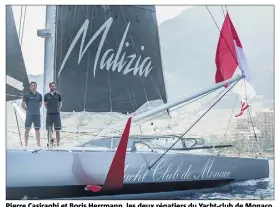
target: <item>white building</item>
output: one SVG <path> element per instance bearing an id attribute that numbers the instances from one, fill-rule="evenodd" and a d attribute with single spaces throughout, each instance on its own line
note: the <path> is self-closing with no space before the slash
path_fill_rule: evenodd
<path id="1" fill-rule="evenodd" d="M 256 126 L 261 132 L 261 136 L 262 138 L 273 139 L 275 134 L 274 135 L 275 130 L 274 117 L 274 110 L 273 110 L 266 108 L 261 110 L 256 114 Z"/>

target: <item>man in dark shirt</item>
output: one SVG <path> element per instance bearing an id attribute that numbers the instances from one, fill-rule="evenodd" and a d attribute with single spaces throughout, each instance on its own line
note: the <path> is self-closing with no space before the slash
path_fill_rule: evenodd
<path id="1" fill-rule="evenodd" d="M 53 125 L 56 132 L 56 136 L 57 146 L 59 146 L 60 138 L 61 123 L 60 110 L 62 106 L 62 101 L 61 94 L 57 92 L 56 91 L 55 82 L 50 82 L 52 83 L 49 83 L 50 92 L 49 92 L 44 95 L 44 103 L 47 110 L 46 121 L 46 128 L 48 131 L 48 138 L 50 138 L 50 133 L 52 129 Z"/>
<path id="2" fill-rule="evenodd" d="M 41 147 L 40 146 L 40 131 L 39 131 L 41 126 L 40 113 L 40 109 L 42 105 L 42 94 L 36 91 L 37 87 L 37 83 L 35 82 L 31 82 L 30 85 L 30 92 L 24 95 L 22 103 L 22 107 L 26 110 L 25 129 L 25 146 L 29 145 L 28 144 L 29 132 L 32 124 L 33 122 L 36 134 L 37 146 Z"/>

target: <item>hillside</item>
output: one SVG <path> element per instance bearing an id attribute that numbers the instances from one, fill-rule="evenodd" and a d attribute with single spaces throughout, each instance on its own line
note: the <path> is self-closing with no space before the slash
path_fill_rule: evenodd
<path id="1" fill-rule="evenodd" d="M 163 22 L 159 27 L 162 57 L 167 85 L 169 99 L 174 99 L 181 96 L 206 87 L 214 83 L 215 69 L 216 71 L 215 61 L 215 54 L 219 35 L 219 31 L 205 6 L 197 6 L 186 10 L 176 17 L 170 20 Z M 249 66 L 251 68 L 254 84 L 258 95 L 263 95 L 266 104 L 271 105 L 271 100 L 274 96 L 274 8 L 271 6 L 227 6 L 229 13 L 241 40 L 243 45 Z M 223 9 L 219 6 L 208 6 L 220 29 L 224 18 Z M 233 96 L 230 101 L 224 102 L 223 108 L 232 107 Z"/>

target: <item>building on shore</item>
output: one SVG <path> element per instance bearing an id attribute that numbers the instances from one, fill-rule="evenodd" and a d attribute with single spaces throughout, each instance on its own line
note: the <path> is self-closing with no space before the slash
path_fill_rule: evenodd
<path id="1" fill-rule="evenodd" d="M 256 113 L 256 116 L 255 125 L 261 132 L 261 137 L 264 139 L 274 139 L 275 133 L 275 129 L 274 114 L 274 110 L 268 109 L 269 108 L 265 108 Z"/>

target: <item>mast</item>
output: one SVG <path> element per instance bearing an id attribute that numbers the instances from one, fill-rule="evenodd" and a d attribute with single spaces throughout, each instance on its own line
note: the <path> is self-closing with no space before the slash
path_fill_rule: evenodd
<path id="1" fill-rule="evenodd" d="M 54 53 L 55 33 L 55 24 L 56 10 L 56 6 L 46 6 L 46 14 L 45 29 L 39 30 L 37 30 L 37 36 L 41 37 L 45 39 L 44 62 L 44 75 L 43 96 L 45 95 L 48 90 L 49 86 L 47 85 L 52 81 L 54 81 Z M 43 110 L 42 116 L 42 120 L 43 128 L 45 127 L 45 123 L 46 111 L 44 106 L 43 105 L 42 112 Z M 45 133 L 45 130 L 43 130 L 43 137 Z"/>

